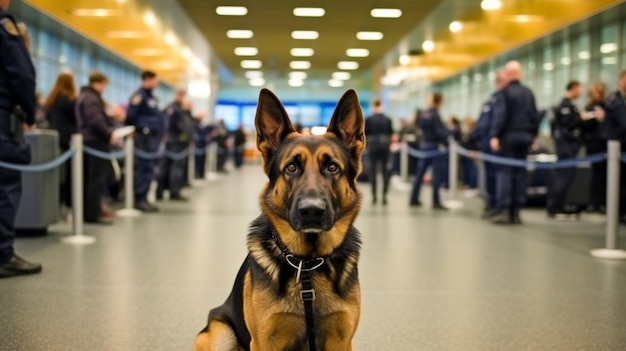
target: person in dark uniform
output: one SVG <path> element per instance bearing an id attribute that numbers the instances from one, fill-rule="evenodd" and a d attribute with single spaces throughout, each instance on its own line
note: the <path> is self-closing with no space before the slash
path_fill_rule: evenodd
<path id="1" fill-rule="evenodd" d="M 603 83 L 594 83 L 589 86 L 588 100 L 584 110 L 586 117 L 583 122 L 583 136 L 586 152 L 589 155 L 603 153 L 607 153 L 607 145 L 605 125 L 604 121 L 605 113 L 605 89 Z M 591 164 L 591 177 L 589 187 L 589 202 L 588 211 L 601 213 L 605 213 L 607 165 L 606 161 Z"/>
<path id="2" fill-rule="evenodd" d="M 213 138 L 217 145 L 217 173 L 228 173 L 225 168 L 226 163 L 228 159 L 228 151 L 229 133 L 223 120 L 219 119 L 212 132 Z"/>
<path id="3" fill-rule="evenodd" d="M 188 121 L 188 114 L 185 110 L 185 98 L 186 92 L 183 90 L 177 90 L 174 96 L 174 100 L 165 110 L 165 114 L 167 119 L 166 150 L 172 153 L 179 153 L 189 148 L 190 140 L 190 127 Z M 169 200 L 182 201 L 187 201 L 187 198 L 181 195 L 181 190 L 184 184 L 185 159 L 179 160 L 175 160 L 164 155 L 161 160 L 160 173 L 157 192 L 157 199 L 162 199 L 163 191 L 167 188 L 170 193 Z"/>
<path id="4" fill-rule="evenodd" d="M 103 152 L 110 152 L 110 144 L 114 144 L 118 141 L 113 133 L 113 129 L 109 122 L 109 117 L 106 112 L 102 95 L 108 83 L 108 78 L 100 72 L 92 72 L 89 76 L 89 85 L 81 89 L 75 108 L 78 130 L 83 136 L 84 145 Z M 102 195 L 110 165 L 109 161 L 85 153 L 84 164 L 84 219 L 86 223 L 103 224 L 111 224 L 113 220 L 113 214 L 103 215 L 101 205 Z"/>
<path id="5" fill-rule="evenodd" d="M 195 179 L 204 179 L 206 174 L 206 166 L 207 150 L 209 134 L 208 129 L 203 123 L 205 117 L 204 112 L 199 112 L 193 120 L 193 125 L 192 127 L 194 144 L 196 150 L 202 150 L 206 152 L 202 152 L 196 153 L 195 158 Z"/>
<path id="6" fill-rule="evenodd" d="M 605 105 L 605 125 L 606 136 L 608 140 L 615 140 L 621 142 L 621 153 L 626 152 L 626 71 L 622 71 L 619 77 L 618 84 L 618 90 L 610 94 L 607 98 Z M 626 223 L 626 167 L 624 163 L 620 161 L 620 186 L 619 203 L 620 223 Z"/>
<path id="7" fill-rule="evenodd" d="M 565 95 L 561 102 L 554 108 L 553 135 L 558 159 L 568 159 L 577 157 L 583 143 L 582 127 L 583 123 L 580 112 L 573 102 L 582 95 L 582 85 L 577 81 L 572 81 L 567 84 Z M 562 168 L 554 170 L 552 182 L 548 198 L 547 209 L 548 217 L 553 218 L 559 214 L 570 214 L 578 212 L 575 208 L 566 208 L 565 200 L 570 186 L 576 174 L 576 167 Z"/>
<path id="8" fill-rule="evenodd" d="M 443 103 L 443 96 L 440 92 L 432 95 L 432 106 L 418 115 L 417 122 L 418 126 L 421 130 L 420 151 L 437 151 L 440 145 L 448 145 L 448 136 L 451 134 L 442 121 L 438 111 Z M 419 160 L 418 168 L 413 180 L 413 185 L 410 200 L 410 206 L 422 206 L 419 200 L 422 180 L 428 168 L 432 165 L 432 185 L 433 199 L 432 204 L 434 210 L 446 210 L 447 208 L 442 205 L 439 196 L 439 190 L 444 179 L 443 172 L 445 162 L 447 158 L 443 155 Z"/>
<path id="9" fill-rule="evenodd" d="M 235 166 L 238 170 L 243 164 L 244 160 L 245 142 L 246 144 L 247 134 L 243 124 L 239 124 L 238 129 L 234 133 L 234 148 L 235 146 L 234 155 Z"/>
<path id="10" fill-rule="evenodd" d="M 389 162 L 391 138 L 393 134 L 392 120 L 383 113 L 382 105 L 380 100 L 376 98 L 373 103 L 374 114 L 366 118 L 365 123 L 366 146 L 370 163 L 370 171 L 369 176 L 372 188 L 373 202 L 375 205 L 377 201 L 377 177 L 379 168 L 383 178 L 383 186 L 382 201 L 383 205 L 387 205 L 387 196 L 391 172 L 389 166 Z"/>
<path id="11" fill-rule="evenodd" d="M 492 154 L 494 153 L 490 146 L 490 129 L 493 118 L 493 108 L 500 92 L 507 83 L 504 70 L 500 70 L 496 73 L 495 82 L 495 91 L 487 102 L 484 103 L 481 109 L 481 114 L 471 135 L 472 139 L 476 140 L 480 151 L 486 154 Z M 483 165 L 485 174 L 485 182 L 486 204 L 482 218 L 489 219 L 498 212 L 497 208 L 496 187 L 497 181 L 496 176 L 498 167 L 495 163 L 483 161 Z"/>
<path id="12" fill-rule="evenodd" d="M 29 54 L 13 16 L 7 12 L 10 0 L 0 0 L 0 161 L 16 164 L 29 164 L 31 159 L 30 150 L 22 135 L 22 128 L 23 124 L 30 128 L 35 122 L 35 110 L 36 106 L 35 87 L 35 70 Z M 21 172 L 0 168 L 0 278 L 4 278 L 41 272 L 42 268 L 41 264 L 28 262 L 14 253 L 15 228 L 15 220 L 22 193 Z M 14 112 L 18 106 L 23 112 L 19 118 Z"/>
<path id="13" fill-rule="evenodd" d="M 506 64 L 505 69 L 508 85 L 502 89 L 494 105 L 493 119 L 490 130 L 490 147 L 504 157 L 522 160 L 526 160 L 531 145 L 538 132 L 539 116 L 535 103 L 535 99 L 531 90 L 521 84 L 522 70 L 520 63 L 516 61 L 511 61 Z M 526 169 L 522 167 L 500 166 L 497 175 L 497 208 L 498 212 L 491 221 L 496 224 L 521 224 L 519 212 L 525 203 L 527 182 L 526 175 Z"/>
<path id="14" fill-rule="evenodd" d="M 153 90 L 157 88 L 159 84 L 159 79 L 154 72 L 148 71 L 141 72 L 142 87 L 134 93 L 131 98 L 126 117 L 126 124 L 131 125 L 136 127 L 135 135 L 134 139 L 135 143 L 135 148 L 144 152 L 154 153 L 158 151 L 161 138 L 165 128 L 165 118 L 158 107 L 158 101 L 153 95 Z M 155 177 L 155 167 L 158 159 L 136 157 L 135 162 L 134 185 L 135 207 L 144 212 L 157 212 L 159 208 L 147 202 L 147 195 L 151 184 Z"/>

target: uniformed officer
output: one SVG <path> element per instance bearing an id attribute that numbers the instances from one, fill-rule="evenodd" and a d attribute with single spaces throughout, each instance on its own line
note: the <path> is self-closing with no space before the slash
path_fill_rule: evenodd
<path id="1" fill-rule="evenodd" d="M 558 159 L 564 159 L 575 158 L 578 154 L 583 144 L 582 131 L 583 121 L 580 113 L 574 102 L 582 93 L 582 85 L 577 81 L 572 81 L 567 84 L 564 99 L 554 108 L 553 135 Z M 547 211 L 549 217 L 553 218 L 558 214 L 569 214 L 578 212 L 575 208 L 566 208 L 565 203 L 567 192 L 576 174 L 576 167 L 555 169 L 553 173 L 554 177 L 549 192 Z"/>
<path id="2" fill-rule="evenodd" d="M 176 91 L 174 96 L 174 100 L 165 110 L 165 115 L 167 119 L 166 150 L 172 153 L 179 153 L 189 148 L 190 140 L 190 129 L 188 113 L 185 104 L 189 105 L 185 100 L 186 91 L 181 89 Z M 157 199 L 162 198 L 162 194 L 165 189 L 169 189 L 170 195 L 170 200 L 181 201 L 187 201 L 187 198 L 180 194 L 185 181 L 184 177 L 185 163 L 186 159 L 176 160 L 164 155 L 161 161 L 159 180 L 159 185 L 157 191 Z"/>
<path id="3" fill-rule="evenodd" d="M 502 89 L 494 104 L 493 119 L 490 131 L 490 147 L 504 157 L 522 160 L 526 160 L 531 145 L 538 132 L 539 120 L 539 114 L 536 108 L 534 95 L 531 90 L 521 84 L 522 70 L 520 63 L 516 61 L 510 61 L 505 66 L 505 72 L 508 85 Z M 498 213 L 493 218 L 493 223 L 500 224 L 521 224 L 519 213 L 526 200 L 526 169 L 522 167 L 503 166 L 499 167 L 497 177 L 497 187 L 496 192 Z"/>
<path id="4" fill-rule="evenodd" d="M 626 152 L 626 71 L 622 71 L 619 77 L 618 84 L 618 90 L 608 96 L 605 106 L 606 113 L 605 117 L 606 135 L 608 140 L 616 140 L 621 142 L 621 153 Z M 620 199 L 619 204 L 620 222 L 626 223 L 626 168 L 624 163 L 620 161 Z"/>
<path id="5" fill-rule="evenodd" d="M 603 83 L 596 82 L 591 84 L 588 90 L 588 99 L 584 111 L 585 116 L 583 124 L 583 137 L 587 156 L 588 155 L 607 153 L 607 147 L 606 130 L 604 121 L 605 117 L 605 99 L 606 101 L 605 87 Z M 600 162 L 596 162 L 591 165 L 591 178 L 589 184 L 589 202 L 588 211 L 601 213 L 605 213 L 606 197 L 607 163 L 605 160 Z"/>
<path id="6" fill-rule="evenodd" d="M 12 15 L 7 12 L 10 0 L 0 0 L 0 161 L 16 164 L 30 164 L 30 149 L 23 139 L 22 132 L 22 124 L 29 126 L 34 125 L 36 104 L 35 89 L 35 71 L 29 54 Z M 19 204 L 21 199 L 21 173 L 0 167 L 0 278 L 37 273 L 42 270 L 41 264 L 28 262 L 15 254 L 14 250 L 15 228 L 15 221 Z M 19 117 L 13 112 L 19 107 L 23 113 Z"/>
<path id="7" fill-rule="evenodd" d="M 421 131 L 422 138 L 420 142 L 420 151 L 431 151 L 438 150 L 440 145 L 448 145 L 448 140 L 449 132 L 443 123 L 439 114 L 439 109 L 443 103 L 443 96 L 440 92 L 432 95 L 432 103 L 430 108 L 420 113 L 417 118 L 417 123 Z M 439 196 L 439 190 L 444 179 L 443 170 L 446 158 L 445 156 L 438 156 L 436 157 L 419 159 L 418 169 L 414 177 L 410 201 L 410 206 L 421 206 L 421 202 L 419 201 L 422 179 L 427 170 L 432 165 L 433 167 L 432 174 L 433 210 L 446 210 L 447 208 L 442 205 Z"/>
<path id="8" fill-rule="evenodd" d="M 483 104 L 480 116 L 472 133 L 471 138 L 478 142 L 480 151 L 486 154 L 492 154 L 494 153 L 490 146 L 490 129 L 493 118 L 493 108 L 497 99 L 499 98 L 499 93 L 507 83 L 504 70 L 500 70 L 496 73 L 495 84 L 496 91 L 492 95 L 488 101 Z M 497 181 L 496 176 L 498 167 L 495 163 L 482 161 L 485 173 L 486 206 L 482 217 L 488 219 L 497 214 L 496 191 L 496 187 Z"/>
<path id="9" fill-rule="evenodd" d="M 368 156 L 370 160 L 370 171 L 369 173 L 374 205 L 377 201 L 377 177 L 379 168 L 383 178 L 383 199 L 382 201 L 383 205 L 387 205 L 387 195 L 391 173 L 389 166 L 389 162 L 391 138 L 393 134 L 392 120 L 383 113 L 381 100 L 375 99 L 372 104 L 375 113 L 365 119 L 365 133 L 367 142 L 366 144 Z"/>
<path id="10" fill-rule="evenodd" d="M 153 90 L 157 88 L 159 84 L 159 79 L 154 72 L 148 71 L 141 72 L 142 87 L 134 93 L 131 98 L 127 113 L 126 122 L 127 125 L 132 125 L 136 127 L 135 138 L 135 148 L 142 151 L 150 153 L 155 153 L 158 151 L 161 138 L 165 128 L 165 117 L 158 107 L 158 101 L 153 95 Z M 135 164 L 134 184 L 135 206 L 138 209 L 145 212 L 157 212 L 159 208 L 147 202 L 147 194 L 151 184 L 155 177 L 155 166 L 158 159 L 136 157 Z"/>

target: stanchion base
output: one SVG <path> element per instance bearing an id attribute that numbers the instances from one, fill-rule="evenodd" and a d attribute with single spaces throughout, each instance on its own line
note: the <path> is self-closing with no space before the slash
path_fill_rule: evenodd
<path id="1" fill-rule="evenodd" d="M 117 211 L 116 210 L 116 215 L 119 217 L 137 217 L 141 216 L 142 212 L 136 209 L 129 208 L 125 208 Z"/>
<path id="2" fill-rule="evenodd" d="M 211 181 L 217 180 L 219 179 L 219 175 L 218 174 L 213 172 L 210 172 L 206 175 L 205 179 Z"/>
<path id="3" fill-rule="evenodd" d="M 447 200 L 449 201 L 444 201 L 444 205 L 450 209 L 459 209 L 464 207 L 464 205 L 462 201 L 454 200 Z"/>
<path id="4" fill-rule="evenodd" d="M 603 259 L 626 260 L 626 250 L 610 249 L 594 249 L 596 250 L 591 250 L 591 255 L 594 257 Z"/>
<path id="5" fill-rule="evenodd" d="M 77 235 L 67 236 L 61 239 L 61 242 L 65 244 L 76 245 L 86 245 L 91 244 L 95 242 L 95 238 L 87 236 L 80 234 L 82 235 Z"/>

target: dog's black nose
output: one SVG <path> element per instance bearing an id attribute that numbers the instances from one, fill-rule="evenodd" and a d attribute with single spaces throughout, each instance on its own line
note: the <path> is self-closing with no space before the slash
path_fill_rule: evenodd
<path id="1" fill-rule="evenodd" d="M 303 219 L 309 221 L 316 221 L 321 220 L 326 212 L 326 206 L 324 201 L 320 199 L 316 198 L 305 198 L 299 201 L 298 208 L 298 212 Z"/>

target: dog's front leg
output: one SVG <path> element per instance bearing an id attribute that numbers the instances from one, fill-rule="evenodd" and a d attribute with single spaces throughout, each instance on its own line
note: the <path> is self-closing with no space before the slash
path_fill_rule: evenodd
<path id="1" fill-rule="evenodd" d="M 274 314 L 266 321 L 258 325 L 258 333 L 253 333 L 250 348 L 251 351 L 282 351 L 291 349 L 304 337 L 306 326 L 301 316 L 289 314 Z"/>

